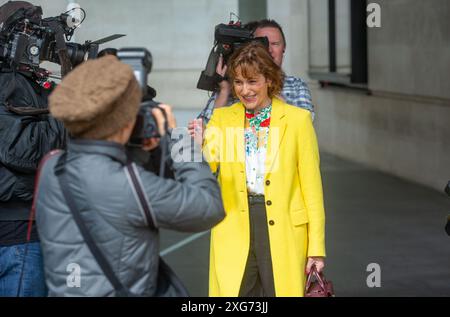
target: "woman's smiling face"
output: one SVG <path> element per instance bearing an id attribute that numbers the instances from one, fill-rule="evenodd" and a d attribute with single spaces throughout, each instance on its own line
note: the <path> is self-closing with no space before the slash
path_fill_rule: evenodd
<path id="1" fill-rule="evenodd" d="M 235 94 L 244 105 L 247 110 L 258 111 L 269 105 L 271 103 L 271 99 L 268 94 L 268 90 L 270 82 L 261 74 L 256 71 L 254 71 L 249 74 L 248 70 L 244 75 L 240 66 L 236 70 L 236 75 L 233 81 L 233 86 Z"/>

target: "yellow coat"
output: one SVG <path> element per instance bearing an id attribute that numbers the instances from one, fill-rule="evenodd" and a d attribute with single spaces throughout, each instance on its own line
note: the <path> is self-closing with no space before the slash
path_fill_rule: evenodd
<path id="1" fill-rule="evenodd" d="M 289 105 L 274 97 L 272 101 L 272 111 L 266 161 L 265 189 L 266 207 L 276 296 L 302 296 L 305 281 L 306 256 L 325 256 L 325 219 L 317 142 L 309 111 Z M 204 153 L 209 162 L 212 172 L 218 174 L 226 215 L 225 219 L 212 230 L 211 236 L 209 296 L 238 296 L 250 246 L 249 215 L 246 186 L 244 129 L 245 111 L 241 102 L 231 106 L 215 110 L 205 133 Z"/>
<path id="2" fill-rule="evenodd" d="M 324 228 L 325 224 L 321 178 L 319 166 L 319 155 L 316 137 L 309 111 L 289 105 L 274 97 L 272 101 L 272 110 L 266 162 L 265 193 L 268 225 L 276 296 L 303 296 L 305 279 L 306 256 L 325 256 Z M 238 296 L 249 251 L 250 236 L 249 229 L 249 215 L 246 184 L 244 131 L 245 109 L 241 102 L 228 107 L 216 109 L 205 132 L 204 152 L 213 173 L 217 172 L 226 214 L 225 219 L 212 230 L 211 236 L 209 296 Z"/>

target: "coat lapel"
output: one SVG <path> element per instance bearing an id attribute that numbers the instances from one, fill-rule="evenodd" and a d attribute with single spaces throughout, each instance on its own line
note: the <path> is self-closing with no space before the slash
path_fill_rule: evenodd
<path id="1" fill-rule="evenodd" d="M 245 139 L 244 135 L 245 115 L 245 107 L 240 102 L 232 106 L 232 111 L 230 116 L 226 120 L 225 131 L 227 142 L 233 142 L 233 153 L 227 153 L 226 160 L 232 158 L 233 162 L 239 163 L 239 168 L 241 171 L 245 171 Z M 229 144 L 227 144 L 226 148 L 229 149 Z"/>
<path id="2" fill-rule="evenodd" d="M 285 106 L 283 102 L 277 98 L 272 98 L 272 109 L 270 125 L 268 144 L 266 159 L 265 163 L 266 179 L 270 176 L 270 174 L 278 169 L 278 160 L 276 159 L 284 136 L 287 125 L 285 115 Z"/>
<path id="3" fill-rule="evenodd" d="M 243 104 L 239 102 L 231 107 L 233 107 L 232 115 L 228 118 L 227 118 L 229 121 L 229 126 L 238 127 L 242 127 L 244 122 L 244 120 L 245 108 Z"/>

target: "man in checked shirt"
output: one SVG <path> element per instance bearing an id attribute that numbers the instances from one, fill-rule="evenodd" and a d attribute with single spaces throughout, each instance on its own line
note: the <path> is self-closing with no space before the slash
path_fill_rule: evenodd
<path id="1" fill-rule="evenodd" d="M 248 23 L 246 27 L 254 31 L 254 37 L 267 37 L 269 44 L 269 51 L 275 63 L 281 67 L 286 47 L 286 40 L 282 28 L 276 21 L 265 19 L 263 20 Z M 292 76 L 285 76 L 283 89 L 280 97 L 285 100 L 288 104 L 303 108 L 311 112 L 312 120 L 314 120 L 314 108 L 312 103 L 311 94 L 307 85 L 301 78 Z M 219 83 L 219 90 L 211 95 L 206 106 L 198 117 L 202 119 L 205 126 L 211 118 L 214 108 L 228 106 L 240 100 L 234 99 L 231 93 L 231 84 L 225 79 Z M 217 73 L 223 77 L 225 76 L 227 68 L 223 63 L 222 57 L 220 57 L 216 70 Z"/>

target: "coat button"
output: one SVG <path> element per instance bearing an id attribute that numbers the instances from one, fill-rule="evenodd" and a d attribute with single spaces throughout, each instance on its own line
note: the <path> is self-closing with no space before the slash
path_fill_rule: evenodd
<path id="1" fill-rule="evenodd" d="M 273 226 L 275 223 L 273 220 L 270 220 L 269 223 L 269 225 Z"/>
<path id="2" fill-rule="evenodd" d="M 270 184 L 270 180 L 267 180 L 266 183 L 267 186 L 271 185 Z"/>
<path id="3" fill-rule="evenodd" d="M 272 203 L 269 199 L 266 203 L 268 206 L 272 205 Z"/>

